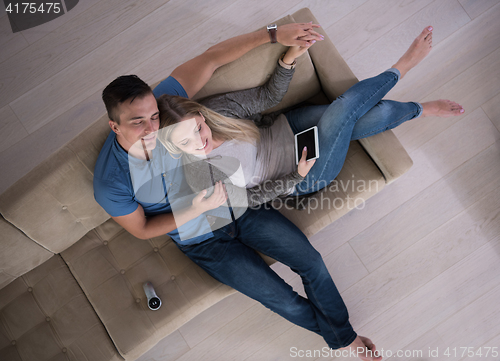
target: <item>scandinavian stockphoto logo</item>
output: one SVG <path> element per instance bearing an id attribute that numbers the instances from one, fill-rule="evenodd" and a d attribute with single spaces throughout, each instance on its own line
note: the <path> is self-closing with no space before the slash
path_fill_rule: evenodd
<path id="1" fill-rule="evenodd" d="M 52 0 L 46 1 L 36 0 L 32 0 L 28 2 L 22 0 L 18 1 L 14 0 L 4 0 L 5 9 L 8 16 L 13 33 L 21 31 L 35 27 L 53 20 L 63 15 L 75 7 L 80 0 Z"/>

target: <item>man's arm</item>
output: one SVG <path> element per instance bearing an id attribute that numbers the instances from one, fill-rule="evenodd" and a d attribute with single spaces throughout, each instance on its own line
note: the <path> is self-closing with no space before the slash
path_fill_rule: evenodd
<path id="1" fill-rule="evenodd" d="M 269 35 L 266 28 L 258 31 L 234 37 L 215 45 L 207 50 L 202 54 L 190 60 L 176 68 L 171 75 L 174 78 L 182 85 L 189 97 L 194 96 L 208 81 L 216 69 L 221 66 L 229 63 L 239 58 L 251 50 L 270 41 Z M 312 29 L 320 26 L 312 23 L 295 23 L 279 26 L 277 32 L 277 39 L 280 44 L 287 46 L 291 46 L 295 45 L 309 47 L 315 41 L 323 40 L 322 36 Z"/>
<path id="2" fill-rule="evenodd" d="M 191 220 L 196 218 L 207 211 L 218 207 L 226 202 L 227 196 L 225 188 L 222 183 L 218 183 L 214 188 L 214 193 L 209 197 L 205 199 L 206 190 L 200 192 L 192 201 L 192 206 L 186 208 L 175 213 L 175 219 L 173 213 L 166 213 L 148 217 L 147 218 L 142 207 L 139 203 L 136 210 L 128 215 L 112 217 L 116 222 L 134 236 L 140 239 L 147 239 L 156 237 L 167 234 Z"/>

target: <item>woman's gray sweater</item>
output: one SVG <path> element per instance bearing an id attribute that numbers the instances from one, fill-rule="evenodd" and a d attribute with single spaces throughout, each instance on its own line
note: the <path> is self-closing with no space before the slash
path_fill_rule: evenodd
<path id="1" fill-rule="evenodd" d="M 288 194 L 290 190 L 304 178 L 295 170 L 287 174 L 278 174 L 272 171 L 281 167 L 286 155 L 288 160 L 293 152 L 294 146 L 293 134 L 284 116 L 277 112 L 264 115 L 260 113 L 278 104 L 287 92 L 289 84 L 294 74 L 294 69 L 285 69 L 278 64 L 268 81 L 263 85 L 250 89 L 211 96 L 199 101 L 205 106 L 223 115 L 234 118 L 253 120 L 259 128 L 260 134 L 260 140 L 257 144 L 257 156 L 262 164 L 266 165 L 269 169 L 265 173 L 269 178 L 258 185 L 247 189 L 233 185 L 229 177 L 240 168 L 240 163 L 237 158 L 230 156 L 217 156 L 224 164 L 224 171 L 210 164 L 210 156 L 206 159 L 201 159 L 187 154 L 183 155 L 184 172 L 188 183 L 194 192 L 198 192 L 209 188 L 208 197 L 213 191 L 213 186 L 218 180 L 225 183 L 230 205 L 236 218 L 250 206 L 255 206 L 269 201 L 281 195 Z M 276 142 L 282 143 L 277 146 Z M 208 212 L 214 214 L 218 212 Z"/>

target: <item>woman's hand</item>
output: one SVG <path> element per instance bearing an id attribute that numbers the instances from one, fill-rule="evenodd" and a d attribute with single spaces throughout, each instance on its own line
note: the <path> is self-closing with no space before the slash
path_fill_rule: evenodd
<path id="1" fill-rule="evenodd" d="M 316 42 L 316 40 L 312 40 L 309 46 L 293 46 L 289 47 L 282 60 L 286 64 L 291 65 L 295 60 L 297 58 L 306 52 L 309 48 L 311 46 Z"/>
<path id="2" fill-rule="evenodd" d="M 308 161 L 306 160 L 307 154 L 307 147 L 303 147 L 302 155 L 299 161 L 298 168 L 298 173 L 303 177 L 305 177 L 308 173 L 314 164 L 316 160 L 317 159 L 313 159 Z"/>
<path id="3" fill-rule="evenodd" d="M 220 181 L 215 184 L 213 193 L 209 198 L 204 198 L 207 193 L 206 189 L 202 191 L 194 198 L 192 202 L 192 206 L 195 210 L 201 214 L 209 210 L 217 208 L 225 203 L 227 199 L 227 195 L 225 187 L 221 181 Z"/>

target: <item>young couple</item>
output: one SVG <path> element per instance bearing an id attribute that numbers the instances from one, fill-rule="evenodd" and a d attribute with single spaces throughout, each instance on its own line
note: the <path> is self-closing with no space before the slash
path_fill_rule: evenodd
<path id="1" fill-rule="evenodd" d="M 286 92 L 294 71 L 294 59 L 323 37 L 314 30 L 319 25 L 304 23 L 283 25 L 277 28 L 277 42 L 291 47 L 278 62 L 273 77 L 261 87 L 208 98 L 201 105 L 188 100 L 203 87 L 217 68 L 234 60 L 271 39 L 266 29 L 226 40 L 175 69 L 171 75 L 153 90 L 136 76 L 122 76 L 110 83 L 102 93 L 112 129 L 99 155 L 94 172 L 94 197 L 114 220 L 136 237 L 143 239 L 169 234 L 183 252 L 216 279 L 255 299 L 290 321 L 322 336 L 331 349 L 350 348 L 356 350 L 360 359 L 379 360 L 373 353 L 375 346 L 369 339 L 356 334 L 349 322 L 347 309 L 320 255 L 311 245 L 303 233 L 275 209 L 246 209 L 247 204 L 258 204 L 283 194 L 308 194 L 334 179 L 342 167 L 350 140 L 366 137 L 396 126 L 407 120 L 430 115 L 446 117 L 463 114 L 463 108 L 457 103 L 441 100 L 421 104 L 380 100 L 392 87 L 432 49 L 432 27 L 424 29 L 400 60 L 384 73 L 358 83 L 329 105 L 295 109 L 284 114 L 262 117 L 260 112 L 278 103 Z M 297 168 L 294 163 L 293 135 L 314 125 L 319 129 L 320 159 L 306 162 L 304 150 Z M 255 251 L 259 251 L 287 265 L 301 276 L 308 298 L 301 297 L 273 271 Z"/>

